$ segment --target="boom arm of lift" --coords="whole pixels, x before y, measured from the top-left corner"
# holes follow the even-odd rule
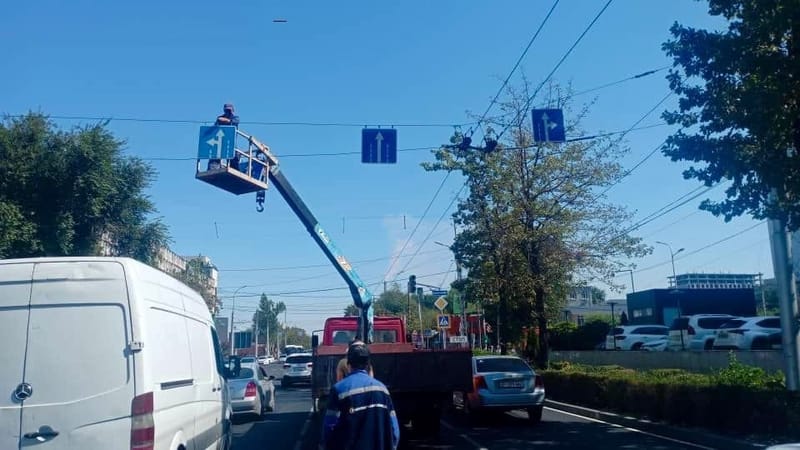
[[[278,191],[307,230],[348,286],[355,305],[360,311],[358,338],[367,343],[371,343],[373,338],[373,295],[365,284],[319,223],[313,214],[295,190],[281,171],[277,159],[266,146],[251,136],[237,130],[237,134],[245,138],[248,142],[266,155],[269,164],[268,177]]]

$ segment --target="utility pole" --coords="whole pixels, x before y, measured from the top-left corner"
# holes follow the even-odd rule
[[[248,286],[245,285],[244,284],[235,290],[232,299],[231,315],[230,328],[230,355],[233,356],[235,355],[234,329],[235,328],[234,323],[235,304],[236,296],[240,290]]]
[[[672,272],[673,274],[672,281],[674,284],[674,293],[676,296],[676,304],[678,312],[678,317],[682,316],[681,300],[677,280],[674,260],[674,256],[683,251],[685,248],[681,248],[674,252],[672,251],[672,247],[667,243],[660,241],[656,241],[657,244],[660,244],[668,247],[670,253],[672,266]],[[682,350],[685,350],[684,333],[682,329],[680,330],[681,346]]]
[[[259,330],[259,317],[258,310],[256,310],[255,317],[256,318],[255,323],[255,348],[254,355],[255,353],[256,363],[258,360],[258,346],[259,338],[258,340]]]
[[[800,351],[798,347],[798,327],[796,321],[798,310],[796,300],[797,296],[793,270],[790,263],[791,255],[785,221],[781,219],[770,219],[768,223],[776,285],[780,307],[780,319],[782,334],[782,348],[786,371],[786,386],[789,391],[798,391],[800,387],[800,370],[798,358]],[[774,188],[769,198],[774,202],[777,201],[777,192]]]
[[[269,356],[271,355],[270,338],[270,320],[272,311],[268,311],[271,312],[267,316],[266,325],[266,332],[265,353],[268,357]]]

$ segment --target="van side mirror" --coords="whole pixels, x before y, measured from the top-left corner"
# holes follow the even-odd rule
[[[312,348],[317,348],[319,345],[319,336],[317,335],[313,335],[311,341]]]

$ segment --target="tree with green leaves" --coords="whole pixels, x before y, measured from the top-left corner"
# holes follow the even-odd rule
[[[147,263],[153,263],[159,249],[168,243],[167,229],[160,219],[153,217],[157,210],[145,192],[155,178],[155,170],[141,159],[123,155],[124,142],[118,139],[102,124],[77,127],[67,131],[60,130],[44,115],[32,113],[20,118],[6,118],[0,125],[0,258],[48,256],[81,256],[108,253],[120,256],[129,256]]]
[[[676,23],[671,27],[672,39],[663,45],[664,51],[674,59],[674,69],[667,75],[671,89],[680,96],[679,109],[663,114],[669,124],[678,125],[682,128],[668,139],[663,151],[674,161],[683,160],[694,164],[683,173],[685,178],[695,178],[709,186],[725,181],[730,181],[724,201],[705,200],[700,207],[728,221],[747,212],[758,219],[769,218],[784,219],[792,231],[800,228],[800,90],[800,5],[797,0],[708,0],[709,14],[725,19],[727,28],[719,30],[697,29]],[[774,189],[777,193],[777,204],[768,197]]]
[[[211,279],[209,275],[211,269],[204,257],[196,257],[187,259],[186,267],[183,271],[173,274],[173,276],[200,294],[203,298],[207,306],[212,313],[216,313],[220,306],[216,291],[211,284]]]
[[[536,330],[542,339],[535,339],[532,355],[540,366],[546,365],[547,355],[548,320],[557,317],[565,300],[566,290],[578,280],[586,282],[597,280],[612,284],[615,272],[623,266],[622,260],[644,255],[648,250],[638,238],[631,236],[627,229],[632,215],[623,208],[609,203],[599,191],[617,182],[624,173],[617,160],[628,150],[616,139],[602,137],[560,144],[534,142],[531,134],[528,109],[533,100],[548,107],[564,108],[568,135],[581,134],[580,121],[588,111],[587,106],[574,111],[570,101],[571,91],[552,84],[543,98],[537,98],[526,80],[519,89],[509,89],[506,102],[501,103],[499,113],[485,125],[488,136],[493,133],[492,128],[506,130],[495,149],[490,151],[465,145],[465,135],[458,131],[447,145],[434,152],[436,161],[423,165],[428,170],[458,171],[465,177],[466,195],[459,202],[454,218],[460,229],[453,245],[456,256],[468,272],[463,288],[468,298],[484,299],[487,318],[504,343],[513,343],[522,338],[524,326]]]
[[[420,329],[419,313],[416,295],[409,297],[407,293],[403,292],[397,284],[393,284],[390,288],[377,296],[374,302],[374,312],[376,316],[380,315],[400,317],[406,316],[407,320],[406,326],[409,331]],[[422,317],[424,328],[436,327],[436,313],[432,306],[432,297],[428,296],[424,296],[422,303]],[[359,309],[352,304],[344,308],[344,316],[359,316]]]
[[[282,331],[282,327],[280,323],[279,316],[286,311],[286,305],[281,301],[275,302],[269,299],[266,294],[262,293],[257,310],[253,317],[253,327],[259,329],[259,342],[266,344],[267,333],[269,333],[270,346],[274,347],[278,347],[277,337]]]

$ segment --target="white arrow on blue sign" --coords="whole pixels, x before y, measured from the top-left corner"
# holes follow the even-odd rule
[[[534,109],[532,112],[533,132],[534,142],[562,142],[566,141],[563,112],[561,109]]]
[[[393,164],[397,162],[397,129],[362,129],[362,163]]]
[[[200,129],[197,159],[233,159],[235,152],[236,126],[201,126]]]

